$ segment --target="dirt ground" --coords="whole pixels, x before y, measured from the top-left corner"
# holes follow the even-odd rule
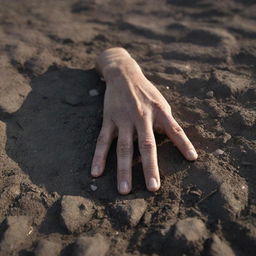
[[[157,0],[54,0],[0,0],[0,224],[0,255],[42,256],[97,255],[117,256],[122,255],[170,255],[253,256],[256,251],[256,45],[256,0]],[[199,152],[199,159],[194,162],[187,162],[169,140],[164,136],[157,135],[158,155],[162,184],[161,190],[154,194],[146,191],[138,148],[135,153],[133,167],[133,191],[127,196],[117,195],[115,141],[112,145],[105,174],[101,178],[93,179],[90,175],[90,167],[97,137],[101,126],[105,84],[94,70],[94,59],[102,50],[114,46],[121,46],[127,49],[142,67],[145,74],[164,95],[172,107],[173,113]],[[97,90],[98,95],[91,96],[91,90]]]

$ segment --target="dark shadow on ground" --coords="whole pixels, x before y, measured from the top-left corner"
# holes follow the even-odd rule
[[[51,67],[46,73],[33,79],[31,83],[32,90],[18,111],[4,120],[7,122],[7,135],[6,152],[21,168],[24,172],[28,173],[33,183],[44,187],[49,191],[55,191],[61,194],[80,194],[84,187],[91,179],[89,175],[89,170],[96,139],[100,129],[102,118],[104,86],[95,70],[84,70],[54,67]],[[92,89],[96,89],[100,92],[98,96],[91,97],[88,91]]]

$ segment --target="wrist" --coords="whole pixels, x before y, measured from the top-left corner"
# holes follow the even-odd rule
[[[115,78],[122,77],[126,78],[131,77],[136,74],[139,75],[137,74],[143,75],[141,70],[138,64],[137,63],[124,48],[111,48],[102,52],[99,56],[96,61],[96,66],[98,70],[103,76],[106,82],[113,80]]]

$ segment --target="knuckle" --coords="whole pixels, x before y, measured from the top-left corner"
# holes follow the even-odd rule
[[[163,112],[164,110],[164,109],[163,105],[159,102],[152,102],[153,107],[155,110]]]
[[[129,175],[129,170],[125,169],[119,169],[118,171],[119,175],[121,178],[128,177]]]
[[[159,113],[163,113],[165,114],[167,113],[171,113],[171,108],[169,104],[168,103],[158,102],[152,102],[152,106],[153,106],[155,112]]]
[[[140,118],[145,116],[146,112],[144,108],[140,102],[135,102],[134,105],[134,111],[137,115],[139,118],[140,116]]]
[[[97,144],[100,145],[106,145],[108,143],[108,139],[106,135],[102,133],[98,136],[97,140]]]
[[[156,146],[153,139],[145,139],[141,141],[141,149],[144,151],[152,151]]]
[[[131,144],[126,141],[120,141],[118,144],[118,152],[119,156],[122,156],[120,157],[124,156],[131,155],[132,151],[132,147]]]
[[[176,125],[172,127],[172,130],[173,134],[178,135],[180,135],[184,133],[184,130],[178,125]]]

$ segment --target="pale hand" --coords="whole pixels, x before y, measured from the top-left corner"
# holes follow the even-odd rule
[[[126,50],[122,48],[112,48],[103,52],[97,59],[96,64],[97,68],[104,78],[106,82],[106,88],[104,100],[104,110],[102,127],[97,142],[93,160],[91,173],[95,178],[103,174],[105,166],[108,152],[113,139],[118,136],[117,147],[117,181],[119,194],[128,194],[132,188],[132,171],[133,141],[135,136],[138,136],[138,141],[146,184],[149,191],[157,191],[160,187],[160,179],[157,158],[157,151],[154,130],[161,133],[165,133],[178,148],[187,160],[196,160],[198,156],[194,147],[182,129],[172,115],[171,107],[162,95],[150,81],[145,77],[136,61],[132,58]]]

